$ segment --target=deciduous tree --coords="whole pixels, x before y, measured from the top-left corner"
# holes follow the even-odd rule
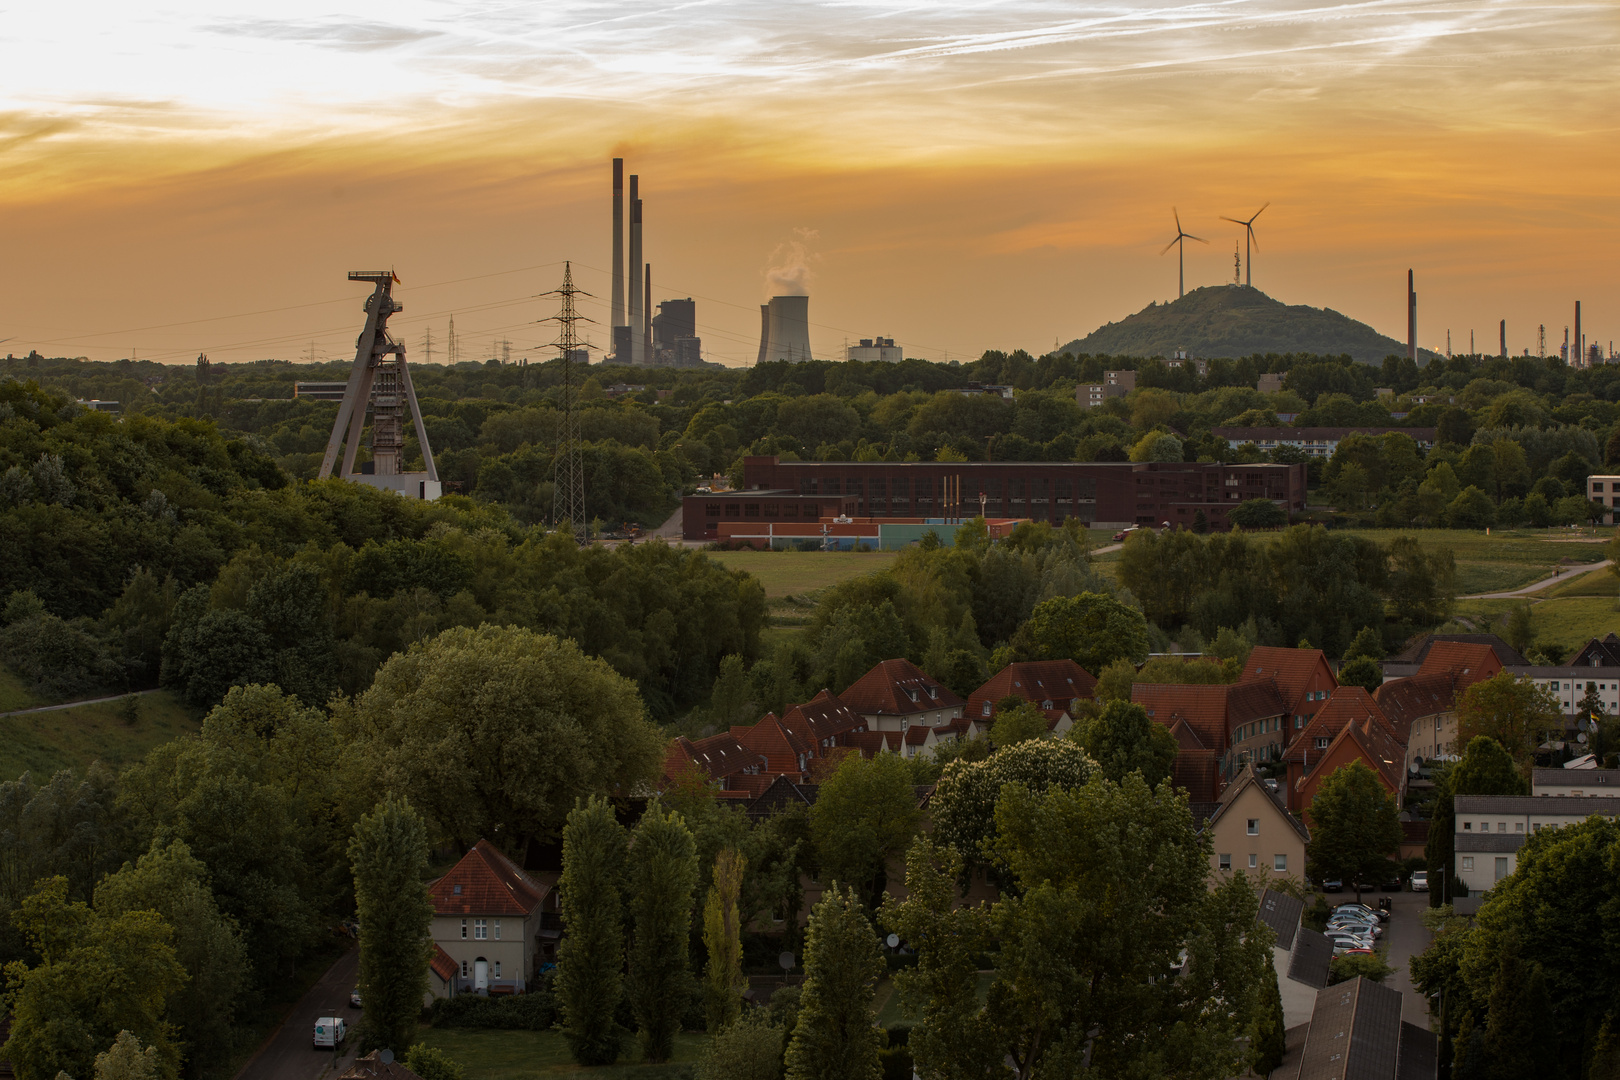
[[[738,1019],[746,982],[742,974],[742,924],[739,901],[746,861],[735,849],[721,850],[716,859],[713,883],[709,890],[704,912],[704,940],[708,955],[704,991],[707,1028],[711,1033],[717,1033]]]
[[[348,852],[355,885],[356,910],[360,926],[360,963],[359,986],[365,1007],[362,1023],[362,1042],[373,1048],[409,1047],[412,1043],[428,982],[428,967],[433,955],[431,926],[434,910],[426,885],[429,851],[425,824],[407,801],[389,797],[357,822]]]
[[[626,834],[605,797],[577,802],[563,829],[563,870],[559,884],[565,935],[559,947],[555,991],[563,1018],[562,1030],[577,1063],[588,1066],[614,1063],[620,1052],[621,1037],[614,1015],[623,994],[623,885],[627,852]]]
[[[1318,880],[1336,877],[1352,881],[1359,903],[1362,885],[1377,880],[1399,848],[1402,833],[1394,800],[1374,772],[1359,759],[1334,771],[1321,784],[1310,806],[1311,840],[1307,850],[1307,873]]]
[[[1098,672],[1115,660],[1123,658],[1139,664],[1148,658],[1147,624],[1142,612],[1101,593],[1085,592],[1073,597],[1056,597],[1037,604],[1028,621],[1018,631],[1013,644],[1029,659],[1072,659],[1089,672]]]
[[[864,915],[862,902],[854,889],[842,890],[834,882],[811,914],[804,966],[806,974],[797,1021],[786,1053],[786,1080],[878,1080],[881,1074],[878,1056],[880,1040],[873,1003],[875,987],[884,969],[874,930]]]
[[[631,835],[628,862],[628,903],[633,935],[629,956],[627,990],[644,1059],[658,1064],[669,1059],[692,988],[688,961],[693,893],[698,876],[695,843],[681,816],[654,803],[649,806]]]
[[[1477,736],[1489,737],[1506,749],[1523,772],[1527,771],[1537,749],[1550,733],[1561,728],[1562,714],[1551,692],[1528,678],[1520,679],[1503,670],[1492,678],[1474,683],[1463,692],[1457,703],[1457,738],[1460,745],[1466,746]]]
[[[856,753],[848,755],[833,774],[821,784],[817,799],[810,809],[810,829],[823,881],[838,880],[869,898],[881,890],[879,879],[884,873],[888,859],[903,852],[918,828],[921,816],[907,763],[896,754],[880,754],[869,760]]]
[[[1142,706],[1123,701],[1109,701],[1095,717],[1078,724],[1070,731],[1070,736],[1097,765],[1100,774],[1117,783],[1132,772],[1139,773],[1152,789],[1169,777],[1177,750],[1177,743],[1166,727],[1151,720]]]

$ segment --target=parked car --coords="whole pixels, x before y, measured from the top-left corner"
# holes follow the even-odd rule
[[[1358,955],[1375,955],[1375,950],[1368,948],[1354,948],[1335,946],[1333,950],[1333,955],[1337,956]]]
[[[1336,878],[1323,881],[1322,886],[1323,891],[1329,893],[1338,893],[1343,891],[1343,883],[1341,879]]]
[[[1346,948],[1363,948],[1370,949],[1374,947],[1375,943],[1371,937],[1359,935],[1347,930],[1336,930],[1330,929],[1325,935],[1334,946],[1336,950],[1342,946]]]
[[[1401,880],[1399,876],[1392,876],[1381,882],[1379,886],[1380,891],[1387,892],[1396,892],[1401,890],[1402,884]]]
[[[1118,532],[1113,535],[1112,539],[1117,542],[1126,540],[1130,534],[1137,530],[1136,527],[1132,526]]]
[[[1414,870],[1410,879],[1411,890],[1414,892],[1429,892],[1429,884],[1426,870]]]
[[[1338,919],[1328,922],[1328,930],[1337,930],[1369,936],[1375,939],[1383,934],[1382,928],[1375,923],[1351,918]]]
[[[362,1009],[362,998],[359,990],[356,986],[351,992],[349,996],[349,1004],[351,1008]]]
[[[314,1028],[313,1041],[314,1048],[318,1050],[331,1050],[341,1045],[346,1036],[346,1025],[342,1017],[327,1017],[317,1018]]]
[[[1378,919],[1380,922],[1387,921],[1390,912],[1380,909],[1376,909],[1364,904],[1349,903],[1336,906],[1331,913],[1330,917],[1343,914],[1350,914]]]

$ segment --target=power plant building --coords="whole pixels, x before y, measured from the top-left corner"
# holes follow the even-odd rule
[[[690,298],[658,302],[658,314],[652,318],[653,362],[659,366],[694,367],[701,365],[701,341],[696,333],[695,302]]]
[[[1073,517],[1093,527],[1118,528],[1135,525],[1191,528],[1200,512],[1211,530],[1226,530],[1231,509],[1250,499],[1265,498],[1291,513],[1305,509],[1307,466],[1300,464],[984,462],[787,462],[773,456],[746,456],[742,489],[686,496],[683,502],[683,539],[700,541],[717,539],[724,522],[801,522],[835,518],[896,520],[969,519],[982,513],[990,519],[1031,519],[1055,524]]]
[[[892,338],[860,339],[858,345],[846,346],[846,361],[898,363],[904,359],[903,350],[897,346]]]
[[[782,361],[798,363],[812,359],[808,328],[808,296],[774,296],[767,305],[762,305],[762,338],[758,358],[759,363]]]

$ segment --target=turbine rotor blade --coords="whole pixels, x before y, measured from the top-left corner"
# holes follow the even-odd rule
[[[1202,238],[1188,234],[1184,234],[1186,238],[1195,240],[1202,243],[1208,243],[1208,241]]]
[[[1161,250],[1161,256],[1166,253],[1180,242],[1181,238],[1179,235],[1178,237],[1167,244],[1164,249]]]
[[[1179,222],[1179,214],[1177,209],[1173,206],[1173,213],[1179,233],[1183,232]]]
[[[1251,223],[1245,227],[1247,227],[1249,239],[1256,251],[1259,247],[1257,237]]]
[[[1240,224],[1248,224],[1245,221],[1227,216],[1222,215],[1219,219]]]
[[[1260,216],[1269,205],[1269,201],[1261,207],[1255,214],[1249,219],[1251,223]]]

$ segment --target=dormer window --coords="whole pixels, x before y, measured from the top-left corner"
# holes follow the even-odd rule
[[[462,887],[459,883],[452,886],[453,895],[459,896],[462,892]]]
[[[985,701],[982,705],[982,710],[981,715],[984,717],[990,717],[992,714],[992,705],[989,701]]]

